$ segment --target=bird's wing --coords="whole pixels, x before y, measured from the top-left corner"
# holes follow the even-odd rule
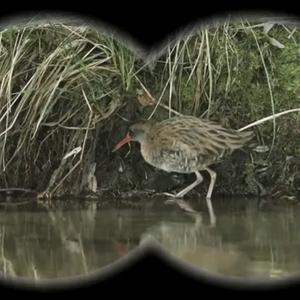
[[[190,169],[201,168],[201,166],[205,166],[210,164],[223,154],[224,150],[215,146],[214,141],[208,140],[208,136],[203,135],[195,137],[194,135],[188,132],[180,133],[180,131],[171,131],[169,132],[158,132],[156,136],[153,138],[162,158],[168,161],[169,164],[174,166],[174,168],[181,168]]]
[[[178,151],[182,151],[185,155],[194,156],[200,155],[204,156],[209,155],[213,156],[222,154],[224,150],[228,148],[228,137],[226,136],[226,132],[219,130],[223,128],[217,126],[213,127],[209,126],[205,123],[195,124],[195,125],[188,128],[183,127],[176,130],[168,130],[168,127],[163,128],[155,133],[156,135],[152,138],[159,142],[162,148],[170,150]]]
[[[235,149],[242,147],[245,142],[251,138],[250,133],[242,132],[244,133],[238,132],[236,130],[224,128],[220,124],[210,121],[198,120],[194,118],[186,117],[187,118],[169,119],[155,125],[153,129],[151,138],[156,148],[156,153],[160,153],[161,157],[168,159],[168,162],[180,164],[186,164],[202,166],[208,165],[220,159],[225,154]]]

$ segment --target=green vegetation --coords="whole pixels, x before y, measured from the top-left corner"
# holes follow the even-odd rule
[[[244,19],[234,23],[226,22],[217,27],[203,28],[167,47],[162,55],[148,62],[141,60],[121,42],[105,35],[95,28],[57,24],[42,25],[30,24],[3,29],[0,34],[0,186],[4,188],[19,187],[32,189],[45,195],[49,192],[54,196],[100,190],[106,188],[127,190],[141,187],[147,171],[148,178],[156,171],[145,165],[136,149],[124,160],[124,152],[111,154],[111,149],[126,130],[127,123],[138,117],[161,119],[170,116],[175,112],[213,119],[233,128],[240,128],[254,121],[280,111],[300,107],[300,31],[297,27],[280,24],[250,22]],[[256,194],[258,187],[261,192],[284,199],[292,199],[300,193],[300,163],[299,114],[293,113],[255,127],[257,147],[246,155],[236,155],[216,167],[219,175],[215,192],[227,194]],[[126,172],[120,175],[120,165]],[[150,101],[150,95],[155,99],[155,103]]]

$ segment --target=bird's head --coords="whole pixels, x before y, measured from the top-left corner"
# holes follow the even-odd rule
[[[124,145],[130,143],[131,141],[135,141],[141,143],[145,142],[148,133],[153,123],[153,122],[148,120],[146,121],[143,120],[135,123],[130,126],[127,135],[117,144],[113,150],[113,152],[117,151],[119,149]]]

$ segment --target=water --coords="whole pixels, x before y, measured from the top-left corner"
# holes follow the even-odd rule
[[[258,210],[255,199],[214,199],[213,203],[217,220],[216,227],[210,226],[207,210],[204,202],[192,205],[199,213],[186,213],[175,204],[165,204],[165,199],[153,199],[145,201],[135,202],[130,205],[101,205],[95,201],[77,200],[62,207],[54,202],[50,208],[43,204],[32,202],[16,205],[1,203],[0,208],[0,273],[7,278],[25,277],[35,280],[56,278],[67,278],[96,271],[121,259],[150,237],[155,239],[172,255],[181,259],[189,265],[214,274],[246,278],[284,278],[298,273],[300,269],[300,207],[278,207],[266,210]]]

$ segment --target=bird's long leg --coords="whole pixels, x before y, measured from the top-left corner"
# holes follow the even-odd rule
[[[195,173],[197,178],[196,179],[192,184],[188,186],[184,189],[176,194],[164,193],[166,195],[176,198],[180,198],[182,197],[198,185],[203,181],[203,178],[201,174],[197,171]]]
[[[212,194],[216,179],[216,172],[215,172],[212,170],[208,168],[204,169],[209,173],[211,179],[210,182],[206,198],[210,199]]]
[[[204,169],[209,173],[211,178],[209,188],[207,193],[206,200],[210,217],[210,222],[212,226],[215,226],[216,222],[216,217],[213,208],[211,200],[211,197],[214,186],[216,179],[216,172],[208,168]]]

